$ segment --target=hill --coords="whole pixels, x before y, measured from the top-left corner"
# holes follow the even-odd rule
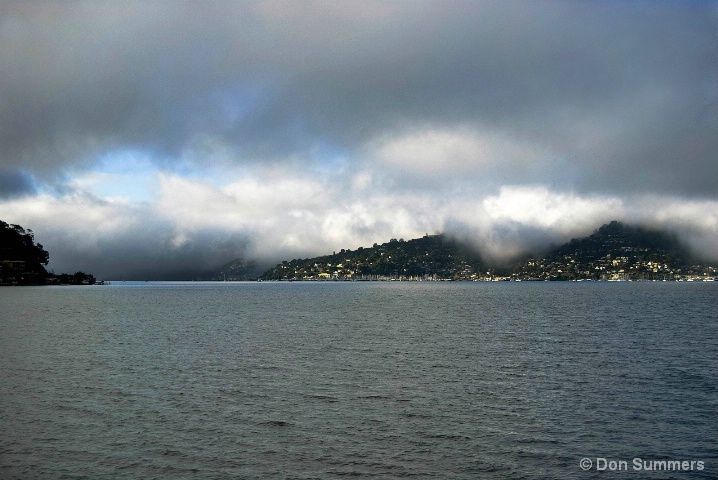
[[[441,234],[426,236],[408,241],[393,239],[386,243],[366,248],[361,247],[355,250],[342,250],[338,253],[313,258],[285,261],[264,273],[261,278],[269,280],[311,280],[334,279],[374,280],[471,279],[475,279],[484,267],[478,254]]]
[[[669,280],[692,279],[703,276],[715,276],[715,269],[695,263],[675,235],[660,231],[628,226],[616,221],[612,221],[598,229],[588,237],[575,239],[553,250],[543,257],[530,259],[514,269],[513,277],[526,280]]]
[[[716,274],[715,267],[705,266],[693,261],[674,235],[664,232],[629,226],[614,221],[601,227],[588,237],[572,240],[539,258],[530,258],[511,267],[498,269],[484,263],[479,253],[441,234],[406,241],[393,239],[386,243],[356,250],[342,250],[338,253],[313,258],[285,261],[268,270],[259,278],[267,280],[531,280],[681,280],[712,279]]]

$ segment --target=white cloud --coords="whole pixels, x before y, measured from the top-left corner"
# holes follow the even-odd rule
[[[342,248],[353,248],[387,240],[392,237],[411,238],[439,230],[442,225],[441,213],[436,204],[430,197],[413,194],[392,194],[374,191],[367,193],[371,180],[368,174],[322,181],[309,177],[267,177],[262,173],[255,172],[250,176],[237,179],[224,186],[216,186],[203,181],[167,174],[161,176],[156,213],[186,235],[209,228],[248,233],[254,240],[249,248],[254,256],[276,258],[278,254],[295,255],[318,254]]]
[[[547,152],[537,146],[529,144],[499,131],[478,131],[474,129],[427,129],[391,138],[384,138],[373,143],[373,155],[381,164],[397,168],[401,174],[413,176],[417,175],[428,177],[438,175],[442,177],[464,178],[468,175],[473,178],[488,174],[497,177],[508,171],[515,175],[538,160],[547,156]]]
[[[65,229],[63,236],[73,239],[80,246],[87,247],[98,234],[111,234],[119,230],[134,228],[137,224],[137,216],[141,209],[123,202],[104,200],[82,193],[74,193],[58,197],[45,194],[13,200],[0,204],[2,215],[9,218],[14,222],[36,231]]]
[[[315,217],[333,195],[330,194],[331,187],[309,178],[296,178],[290,177],[265,179],[250,176],[238,179],[224,186],[216,186],[210,183],[195,179],[190,179],[171,174],[162,174],[160,181],[157,208],[158,213],[179,227],[191,231],[210,227],[231,230],[251,230],[275,228],[287,222],[308,222]]]
[[[602,196],[594,196],[584,197],[573,194],[567,194],[551,191],[546,186],[502,186],[498,195],[490,196],[483,200],[483,205],[490,218],[495,222],[514,222],[539,228],[564,230],[579,230],[583,228],[594,226],[604,219],[610,219],[616,217],[623,217],[625,213],[622,200],[616,197]]]
[[[652,225],[669,229],[677,233],[684,242],[702,255],[713,260],[718,260],[718,201],[712,200],[694,200],[675,197],[661,197],[653,195],[643,195],[632,198],[632,207],[627,216],[627,220]]]
[[[271,262],[330,253],[346,247],[352,249],[397,238],[409,239],[442,231],[475,244],[488,258],[501,259],[591,233],[595,228],[613,219],[677,230],[690,245],[711,258],[718,259],[718,202],[642,196],[624,198],[560,193],[544,185],[505,185],[492,195],[466,190],[439,198],[431,192],[382,190],[373,185],[370,173],[323,179],[257,170],[250,175],[232,179],[225,185],[166,173],[159,176],[159,188],[151,202],[133,203],[104,199],[76,189],[57,198],[46,194],[1,202],[2,219],[35,230],[37,240],[51,252],[51,267],[59,271],[89,270],[104,276],[130,270],[145,275],[160,275],[163,268],[168,272],[195,271],[216,267],[238,256]]]

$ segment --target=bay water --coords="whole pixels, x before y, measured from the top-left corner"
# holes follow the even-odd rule
[[[0,289],[0,479],[341,478],[571,479],[596,478],[718,478],[718,283],[552,283],[368,282],[146,283],[119,282],[103,286],[6,287]]]

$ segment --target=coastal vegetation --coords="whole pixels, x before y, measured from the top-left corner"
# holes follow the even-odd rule
[[[73,274],[61,274],[47,273],[46,267],[49,261],[49,254],[40,243],[35,243],[34,232],[21,226],[0,221],[0,285],[33,285],[56,284],[96,284],[95,276],[79,271]]]

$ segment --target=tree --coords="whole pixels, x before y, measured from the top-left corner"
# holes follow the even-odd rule
[[[40,243],[35,244],[33,230],[26,230],[21,226],[0,221],[0,283],[35,284],[43,284],[47,276],[47,272],[44,267],[49,263],[49,254]]]

